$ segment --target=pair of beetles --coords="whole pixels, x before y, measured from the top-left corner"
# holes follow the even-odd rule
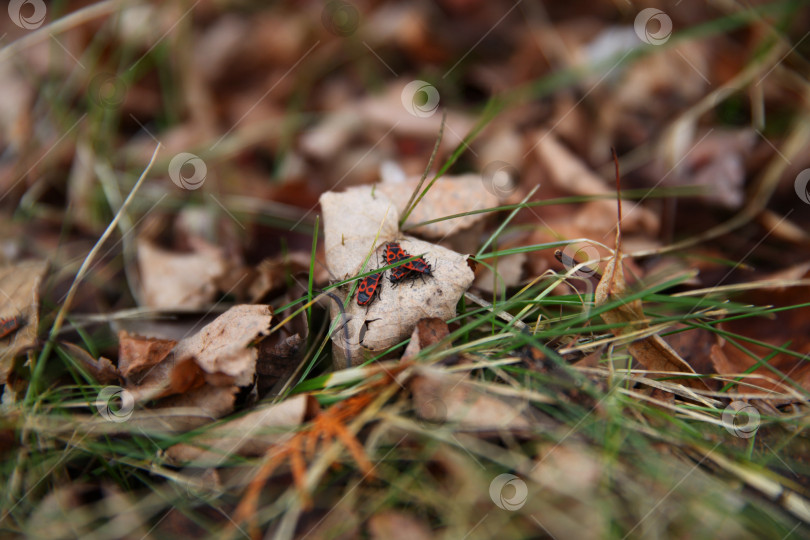
[[[390,279],[391,283],[395,285],[405,280],[426,276],[432,276],[432,269],[429,263],[421,257],[419,257],[392,269]],[[362,279],[358,287],[357,300],[358,305],[365,306],[370,304],[379,293],[381,280],[384,272],[378,272]],[[404,251],[396,241],[386,244],[385,251],[385,257],[386,265],[390,265],[412,256]]]

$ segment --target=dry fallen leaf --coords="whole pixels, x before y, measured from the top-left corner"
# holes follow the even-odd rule
[[[503,430],[521,432],[529,429],[532,425],[531,407],[527,401],[516,398],[500,396],[486,392],[482,387],[471,384],[463,375],[450,375],[435,369],[422,367],[410,382],[416,414],[426,421],[437,423],[452,423],[455,429],[480,432],[497,432]]]
[[[768,358],[768,364],[775,372],[764,366],[756,367],[757,360],[721,336],[711,350],[710,358],[717,373],[728,376],[736,376],[750,371],[751,376],[743,379],[745,384],[737,387],[745,393],[766,394],[774,393],[774,401],[784,402],[787,392],[795,395],[798,391],[789,380],[810,392],[810,365],[807,361],[810,350],[810,307],[796,307],[788,310],[778,311],[767,316],[745,318],[720,323],[718,328],[730,333],[730,339],[739,340],[736,335],[744,336],[765,344],[745,343],[745,348],[760,359]],[[806,305],[810,300],[810,288],[806,285],[788,286],[791,282],[810,279],[810,263],[802,263],[765,277],[770,284],[744,293],[739,300],[754,305],[771,305],[777,307]],[[771,347],[784,346],[790,342],[790,349],[800,356],[795,356],[775,351]]]
[[[536,154],[545,168],[552,183],[559,189],[578,195],[606,195],[612,193],[607,182],[592,171],[575,155],[559,142],[552,132],[540,132],[537,136]],[[606,199],[587,202],[576,210],[575,225],[589,232],[583,236],[594,236],[610,232],[613,228],[615,213],[615,202]],[[656,214],[636,202],[623,200],[622,204],[626,209],[622,214],[622,225],[624,232],[644,231],[653,233],[658,230],[660,220]]]
[[[370,517],[368,525],[369,531],[373,540],[429,540],[433,538],[429,525],[425,522],[418,519],[414,516],[396,511],[391,510],[378,513]]]
[[[172,352],[179,362],[190,357],[205,372],[207,382],[218,386],[234,384],[240,386],[246,386],[251,382],[255,373],[256,360],[258,355],[256,348],[249,346],[258,339],[266,335],[272,320],[272,309],[266,305],[240,305],[232,307],[196,334],[179,342]]]
[[[13,367],[14,358],[22,351],[36,343],[39,320],[39,296],[41,284],[48,266],[47,261],[38,261],[32,260],[14,264],[0,268],[0,318],[7,321],[17,318],[16,322],[17,326],[6,335],[0,339],[0,384],[5,384],[8,376]]]
[[[406,362],[410,360],[423,349],[439,342],[449,335],[449,328],[444,320],[436,318],[421,319],[414,329],[407,347],[402,357],[402,361]],[[448,342],[445,346],[449,346]]]
[[[161,362],[172,350],[177,342],[173,340],[140,337],[131,335],[125,331],[120,331],[119,336],[119,351],[118,368],[122,376],[127,377],[151,367]]]
[[[333,334],[335,365],[339,368],[360,364],[370,356],[378,354],[408,337],[420,319],[434,317],[446,320],[454,316],[457,303],[472,282],[474,276],[467,263],[467,257],[436,245],[409,237],[397,238],[398,213],[393,203],[382,193],[373,194],[373,187],[365,186],[350,189],[342,193],[326,192],[321,199],[324,221],[327,266],[338,279],[383,266],[385,244],[396,239],[408,254],[423,256],[433,268],[433,275],[393,286],[388,277],[389,271],[382,276],[378,287],[379,295],[368,305],[361,307],[353,296],[345,308],[333,301],[331,308],[333,318],[338,318],[339,326]],[[349,288],[345,287],[336,292],[344,300]],[[365,269],[361,268],[363,260],[372,252]]]
[[[309,414],[318,407],[315,399],[306,395],[299,395],[276,404],[257,408],[248,414],[224,423],[206,431],[202,434],[183,443],[177,444],[167,449],[166,454],[171,461],[176,464],[199,466],[216,466],[232,455],[251,456],[262,455],[271,445],[279,443],[290,436],[298,426],[302,425]]]
[[[696,374],[693,368],[656,333],[633,341],[627,345],[631,355],[648,370],[655,371]],[[614,255],[609,260],[595,291],[595,305],[599,306],[624,298],[628,293],[622,264],[621,239],[621,227],[616,233],[616,249]],[[606,323],[617,326],[610,330],[618,337],[631,332],[648,329],[640,298],[627,302],[622,302],[615,308],[605,312],[601,316]],[[683,384],[692,388],[706,390],[707,386],[702,380],[695,378],[677,379]]]
[[[587,504],[583,502],[588,500],[591,493],[598,489],[604,471],[602,458],[583,445],[569,443],[543,445],[530,476],[544,492],[568,501],[565,513],[555,513],[554,518],[544,520],[544,524],[557,538],[572,537],[604,538],[608,524],[603,513],[596,512]]]
[[[507,288],[514,287],[519,284],[523,274],[523,266],[529,257],[524,253],[516,253],[496,258],[496,261],[492,261],[493,267],[497,272],[497,276],[490,267],[485,267],[481,268],[475,280],[475,286],[480,289],[489,293],[494,293],[499,296],[505,293]]]
[[[217,289],[215,281],[224,274],[227,267],[222,250],[211,246],[204,247],[200,246],[195,253],[178,253],[170,252],[158,247],[146,238],[139,238],[137,242],[137,255],[141,278],[142,296],[145,306],[156,308],[180,308],[197,309],[208,305],[214,300]]]
[[[178,342],[170,354],[151,367],[133,375],[125,388],[132,393],[136,402],[167,396],[199,387],[206,383],[215,386],[246,386],[251,383],[256,370],[257,350],[250,345],[266,334],[272,319],[272,309],[266,305],[239,305],[231,308],[195,334]]]
[[[445,216],[459,214],[475,210],[481,210],[498,206],[499,200],[488,183],[494,181],[477,174],[467,174],[456,176],[444,176],[435,183],[409,216],[405,226]],[[449,236],[463,231],[484,220],[488,214],[480,213],[424,225],[408,231],[430,239],[442,240]],[[395,202],[400,213],[404,211],[412,193],[419,183],[420,177],[414,177],[403,182],[378,184],[376,188],[377,192],[387,195],[390,200]]]
[[[320,203],[324,217],[324,237],[327,266],[334,279],[344,279],[356,272],[366,256],[371,250],[379,232],[378,245],[396,237],[398,230],[398,212],[394,204],[387,197],[377,194],[368,186],[353,187],[341,193],[328,191],[320,197]],[[367,269],[376,266],[378,261],[372,258]]]
[[[60,342],[58,346],[65,351],[93,377],[98,383],[105,384],[111,384],[119,381],[121,376],[118,370],[109,359],[103,357],[95,358],[88,352],[82,348],[74,344],[66,342]]]

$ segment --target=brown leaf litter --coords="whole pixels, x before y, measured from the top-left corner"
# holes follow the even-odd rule
[[[40,288],[48,266],[48,262],[32,260],[4,266],[0,270],[0,318],[9,323],[14,322],[6,329],[7,333],[0,340],[0,384],[5,384],[9,375],[13,368],[14,359],[25,350],[35,345],[39,323],[39,302]]]

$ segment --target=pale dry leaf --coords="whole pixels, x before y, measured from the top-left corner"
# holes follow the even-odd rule
[[[344,310],[335,303],[331,304],[332,317],[337,319],[338,329],[333,333],[335,366],[339,368],[362,363],[366,356],[375,355],[408,337],[420,319],[435,317],[446,320],[454,316],[457,302],[471,284],[474,276],[467,263],[467,257],[437,245],[409,237],[399,238],[397,226],[398,212],[389,198],[377,191],[377,187],[364,186],[350,189],[342,193],[326,192],[321,198],[324,221],[326,262],[331,272],[339,279],[360,273],[363,261],[369,257],[365,272],[384,265],[384,245],[397,239],[405,251],[414,256],[424,256],[433,269],[433,275],[393,286],[386,272],[379,281],[379,295],[367,306],[359,305],[353,297]],[[344,301],[349,287],[335,291]]]
[[[810,233],[790,219],[771,210],[765,209],[757,217],[758,221],[763,228],[768,231],[770,235],[777,239],[798,244],[806,243],[810,243]]]
[[[0,340],[0,384],[4,384],[13,366],[14,358],[24,350],[32,346],[36,343],[39,320],[39,297],[41,284],[48,267],[48,262],[39,260],[31,260],[0,267],[0,318],[8,320],[18,317],[18,327]]]
[[[338,346],[335,350],[336,361],[341,368],[362,363],[366,356],[376,355],[407,338],[422,318],[438,318],[446,321],[455,316],[457,303],[472,283],[474,275],[467,263],[467,257],[437,245],[405,236],[399,242],[403,250],[412,255],[421,255],[432,265],[432,276],[420,278],[393,286],[388,277],[390,273],[386,272],[380,281],[378,297],[368,306],[360,306],[353,297],[345,310],[345,327],[334,334],[333,339]],[[341,315],[333,303],[332,313],[335,318]]]
[[[582,529],[588,531],[596,538],[603,538],[608,524],[602,513],[592,511],[592,507],[585,503],[598,488],[603,474],[603,460],[585,447],[570,443],[545,445],[540,451],[535,467],[531,469],[530,478],[536,482],[544,492],[553,494],[570,502],[562,519],[552,519],[545,522],[545,526],[554,531],[561,538],[575,536],[580,537]]]
[[[487,180],[478,174],[467,174],[455,176],[444,176],[437,181],[410,214],[405,226],[447,216],[499,206],[499,200],[493,191],[493,187],[486,184]],[[408,231],[430,239],[442,239],[470,228],[487,217],[487,213],[479,213],[442,221],[417,227]],[[387,195],[390,200],[395,202],[400,213],[404,212],[405,206],[419,183],[420,177],[413,177],[401,183],[383,183],[376,186],[377,192]]]
[[[164,250],[142,236],[137,242],[137,257],[141,278],[142,296],[145,306],[155,308],[178,308],[197,309],[208,305],[214,300],[217,288],[214,282],[226,272],[227,264],[222,250],[212,246],[199,247],[195,253],[176,253]]]
[[[523,266],[529,258],[525,253],[517,253],[499,257],[496,261],[492,261],[497,272],[497,276],[489,267],[485,267],[481,268],[475,280],[476,287],[490,293],[494,292],[499,296],[505,293],[506,288],[517,286],[520,282],[523,275]]]
[[[631,355],[648,370],[696,374],[693,368],[684,360],[659,335],[656,334],[633,341],[627,346]],[[595,291],[595,305],[599,306],[621,299],[628,294],[621,258],[621,250],[617,249],[613,257],[609,260]],[[641,300],[636,299],[631,301],[621,303],[615,308],[605,312],[601,316],[606,323],[617,326],[611,329],[612,333],[618,337],[630,332],[646,329],[650,326],[645,321]],[[678,380],[686,386],[701,390],[707,390],[706,384],[698,378],[685,378]]]
[[[512,124],[505,124],[498,127],[496,131],[487,135],[482,140],[481,147],[476,158],[477,170],[486,171],[495,164],[508,168],[503,171],[509,174],[516,174],[523,169],[524,156],[525,152],[524,143],[524,138]],[[515,190],[495,191],[501,200],[508,200]],[[513,176],[510,181],[517,183],[519,179]]]
[[[183,433],[210,423],[232,412],[235,404],[236,395],[239,391],[238,386],[215,386],[207,384],[201,387],[167,397],[158,401],[154,409],[146,410],[137,410],[127,421],[127,429],[131,430],[133,426],[139,428],[148,433]]]
[[[536,134],[537,141],[535,151],[540,162],[544,164],[548,172],[548,176],[552,183],[559,188],[577,195],[592,195],[607,194],[611,192],[607,182],[589,169],[585,164],[558,141],[553,133],[546,131],[542,131]]]
[[[470,384],[465,376],[447,374],[435,369],[422,367],[410,382],[416,414],[422,419],[436,423],[452,423],[455,429],[486,432],[497,432],[501,430],[518,431],[529,430],[532,424],[528,401],[486,393],[481,387]]]
[[[586,164],[559,142],[552,132],[539,132],[536,152],[541,163],[545,166],[551,181],[556,187],[576,195],[605,195],[613,192],[608,183],[588,168]],[[587,202],[577,209],[574,219],[574,226],[583,232],[583,236],[593,237],[610,232],[615,224],[615,202],[611,200],[596,200]],[[623,200],[622,227],[624,232],[642,231],[655,234],[660,225],[660,219],[655,213],[635,202]]]
[[[651,178],[663,180],[664,185],[680,185],[701,186],[705,192],[703,201],[730,209],[738,209],[744,201],[745,160],[753,149],[757,139],[754,131],[750,129],[724,130],[711,130],[704,134],[694,133],[695,118],[686,117],[674,124],[660,146],[660,157],[653,163]],[[691,125],[693,129],[682,136],[685,140],[678,144],[669,144],[672,139],[682,134],[676,127],[682,124]],[[672,154],[672,148],[679,148],[677,153]]]
[[[412,516],[399,511],[389,510],[375,514],[371,517],[368,524],[369,531],[373,540],[429,540],[433,538],[431,531],[427,523]]]
[[[179,342],[172,352],[174,357],[179,361],[190,358],[204,371],[206,380],[213,385],[231,385],[246,386],[251,383],[255,372],[258,353],[255,347],[250,346],[258,339],[267,335],[272,319],[272,308],[267,305],[239,305],[231,308],[194,335]]]
[[[159,363],[144,371],[125,379],[124,387],[132,396],[135,402],[139,403],[166,396],[186,392],[192,389],[202,387],[206,382],[201,368],[194,362],[193,358],[186,358],[179,361],[175,354],[170,354]]]
[[[449,335],[449,329],[447,324],[444,320],[436,318],[427,318],[419,321],[414,329],[407,347],[402,357],[402,361],[405,362],[410,360],[423,349],[439,342]],[[444,348],[450,345],[448,341]]]
[[[239,305],[231,308],[204,327],[197,333],[178,342],[169,355],[147,369],[133,373],[129,378],[125,387],[133,396],[136,403],[183,392],[203,386],[206,382],[215,386],[246,386],[252,382],[255,371],[258,354],[256,348],[250,345],[259,338],[265,335],[272,320],[272,309],[266,305]]]
[[[226,422],[206,431],[200,435],[187,441],[168,448],[166,452],[168,458],[175,464],[199,466],[216,466],[232,455],[249,456],[260,456],[271,446],[289,438],[317,406],[314,398],[302,394],[276,404],[260,407],[245,415]]]
[[[325,254],[328,269],[335,279],[343,279],[356,273],[368,253],[375,247],[397,236],[399,214],[395,206],[388,197],[376,193],[368,186],[358,186],[339,193],[328,191],[320,196],[320,203],[323,214]],[[376,266],[378,261],[370,258],[368,268]],[[379,231],[378,243],[374,243]]]
[[[77,345],[66,342],[60,342],[59,347],[65,351],[93,377],[98,382],[102,384],[111,384],[119,381],[120,377],[118,370],[109,359],[103,357],[95,358],[87,351]]]
[[[401,79],[392,83],[383,94],[376,96],[371,96],[358,103],[358,112],[365,121],[380,126],[385,129],[392,129],[399,134],[430,139],[434,140],[441,127],[442,115],[431,111],[420,112],[420,116],[413,114],[407,110],[403,104],[403,93],[407,93],[406,86],[411,80]],[[448,112],[443,136],[441,144],[441,149],[450,150],[455,149],[462,141],[464,136],[469,133],[475,124],[474,120],[467,115],[457,112]],[[421,107],[417,100],[413,106]],[[435,105],[440,108],[440,102]]]
[[[303,133],[300,140],[301,150],[306,154],[322,160],[332,159],[342,150],[346,148],[351,140],[363,127],[363,120],[352,107],[348,107],[329,114],[317,125]]]

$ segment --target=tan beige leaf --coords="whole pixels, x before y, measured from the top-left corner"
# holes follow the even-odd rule
[[[358,305],[353,297],[344,309],[335,302],[331,303],[332,316],[337,319],[337,328],[333,334],[335,367],[340,368],[357,365],[408,337],[420,319],[434,317],[445,320],[454,316],[458,300],[471,284],[474,276],[467,263],[467,257],[437,245],[408,237],[397,238],[398,212],[388,197],[368,185],[338,193],[329,192],[320,197],[324,218],[326,262],[329,268],[339,279],[360,273],[363,262],[374,246],[364,271],[369,271],[384,265],[384,245],[396,239],[408,254],[424,256],[433,268],[433,275],[393,287],[386,271],[378,285],[379,295],[367,306]],[[346,286],[333,292],[344,300],[350,289]]]
[[[267,334],[272,320],[272,309],[266,305],[239,305],[231,308],[194,335],[179,342],[171,353],[180,361],[191,358],[205,373],[206,379],[209,383],[220,386],[238,385],[243,386],[250,384],[255,373],[257,354],[256,348],[251,346],[257,339]]]
[[[191,357],[179,360],[174,354],[170,354],[159,363],[145,370],[125,379],[125,387],[132,395],[135,402],[139,403],[188,391],[202,386],[206,383],[203,372]]]
[[[214,300],[217,289],[215,281],[224,274],[227,267],[222,250],[211,246],[198,246],[198,251],[191,253],[176,253],[164,250],[142,236],[137,242],[137,258],[141,277],[142,297],[146,306],[156,308],[180,308],[197,309],[208,305]]]
[[[399,214],[394,203],[387,196],[374,192],[369,186],[359,186],[340,192],[326,192],[320,198],[320,203],[323,214],[325,252],[327,267],[337,279],[342,279],[350,276],[358,270],[366,256],[373,248],[393,239],[397,236]],[[369,262],[370,267],[377,266],[377,261],[372,258]],[[374,242],[379,230],[379,237],[375,246]]]
[[[474,431],[495,432],[502,430],[522,431],[527,429],[531,426],[528,402],[514,398],[510,398],[487,393],[483,389],[468,382],[464,376],[448,375],[432,369],[424,368],[410,382],[415,411],[419,417],[430,422],[439,423],[452,423],[457,429]]]
[[[405,226],[446,216],[499,206],[499,198],[489,190],[483,177],[479,174],[466,174],[457,176],[443,176],[435,183],[409,216]],[[468,229],[485,218],[488,214],[480,213],[420,226],[408,231],[432,239],[442,239],[448,236]],[[405,206],[419,182],[420,177],[412,177],[404,182],[376,184],[376,191],[387,195],[390,200],[394,201],[400,214],[405,210]],[[429,175],[422,189],[433,176]]]
[[[182,433],[210,423],[232,412],[234,408],[236,395],[240,389],[236,386],[219,386],[205,385],[199,388],[183,393],[170,396],[159,401],[154,409],[146,411],[137,411],[130,420],[146,431],[164,431],[172,433]]]
[[[368,525],[369,531],[373,540],[429,540],[433,538],[431,531],[427,523],[413,516],[399,511],[390,510],[378,513],[370,517]]]
[[[488,267],[483,267],[478,273],[475,280],[476,287],[491,293],[494,292],[499,296],[505,293],[506,288],[518,285],[523,275],[523,266],[526,262],[528,258],[525,253],[517,253],[500,257],[496,260],[491,262],[498,274],[496,274]]]
[[[648,370],[696,374],[693,368],[684,360],[658,335],[656,334],[631,342],[628,346],[631,355]],[[595,305],[600,306],[627,297],[627,288],[621,261],[621,250],[617,249],[615,255],[609,260],[595,293]],[[641,300],[636,300],[621,303],[615,308],[605,312],[601,316],[606,323],[617,326],[610,330],[618,337],[630,332],[646,329],[648,325],[645,321]],[[692,378],[678,379],[683,384],[693,388],[705,390],[707,386],[701,380]],[[617,247],[621,243],[617,236]]]
[[[339,368],[361,363],[370,355],[376,355],[410,336],[418,321],[425,318],[438,318],[445,321],[455,316],[458,301],[473,281],[474,275],[467,264],[467,257],[436,245],[408,237],[399,240],[401,247],[410,255],[422,255],[433,267],[433,275],[393,287],[388,278],[388,272],[381,278],[379,296],[368,306],[359,306],[354,296],[345,309],[345,327],[335,333],[333,338],[338,347],[334,350]],[[341,313],[333,302],[332,311],[333,317],[340,317]]]
[[[140,402],[179,393],[202,386],[206,382],[214,386],[246,386],[251,383],[256,369],[257,351],[251,344],[266,333],[272,320],[272,309],[266,305],[239,305],[231,308],[204,327],[197,333],[178,342],[169,355],[147,369],[143,369],[131,374],[127,381],[126,389],[132,393],[136,402]]]
[[[66,342],[60,342],[58,346],[66,352],[80,365],[98,382],[102,384],[111,384],[120,380],[120,375],[117,369],[109,359],[103,357],[95,358],[87,351],[80,347],[74,344]]]
[[[536,154],[548,173],[548,177],[556,187],[576,195],[604,195],[612,193],[609,184],[595,173],[579,158],[558,141],[552,132],[540,132],[537,136]],[[575,221],[576,227],[592,234],[605,234],[612,230],[615,223],[615,202],[608,200],[589,201],[576,211]],[[626,210],[622,214],[622,226],[625,233],[639,231],[654,233],[659,227],[659,219],[656,214],[633,201],[621,201]]]
[[[396,133],[435,140],[441,127],[442,115],[437,110],[441,103],[441,97],[437,92],[433,95],[439,99],[432,114],[422,114],[432,112],[421,110],[419,115],[412,114],[403,103],[404,98],[407,104],[407,85],[412,82],[403,78],[391,84],[382,95],[368,97],[358,104],[358,112],[368,122],[379,126],[385,129],[393,129]],[[461,112],[448,112],[442,144],[443,149],[451,150],[457,147],[474,126],[474,120]],[[416,96],[412,94],[411,98],[417,98],[410,106],[423,109]]]
[[[409,343],[402,357],[402,361],[409,361],[424,348],[434,345],[449,335],[449,329],[447,324],[444,320],[436,318],[427,318],[419,321],[414,329]],[[449,346],[449,343],[444,347]]]
[[[39,320],[39,299],[40,287],[48,266],[47,261],[31,260],[0,267],[0,318],[7,320],[18,318],[15,322],[17,327],[13,329],[4,337],[0,339],[0,384],[4,384],[13,366],[14,358],[23,351],[36,343]]]
[[[310,412],[317,408],[317,403],[312,397],[305,395],[298,395],[280,403],[258,408],[248,414],[221,424],[186,442],[172,446],[166,452],[168,457],[176,464],[191,464],[195,466],[216,466],[232,455],[251,456],[262,455],[272,445],[284,440],[293,434],[296,428],[304,422]]]

